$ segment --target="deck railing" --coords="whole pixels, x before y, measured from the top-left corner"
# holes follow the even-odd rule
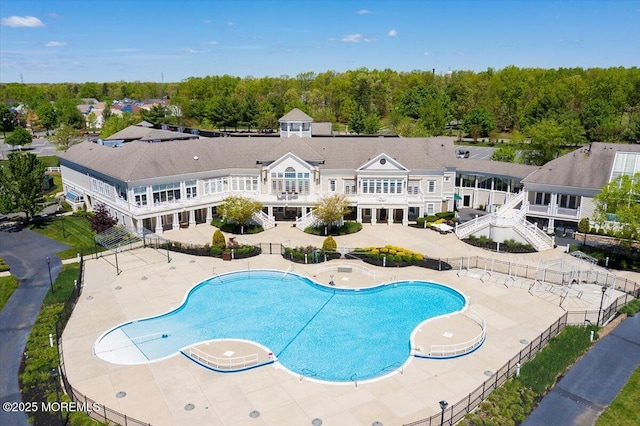
[[[473,351],[482,345],[486,337],[486,323],[483,317],[473,310],[470,309],[466,312],[462,314],[480,326],[481,330],[480,334],[468,341],[463,343],[446,345],[431,345],[427,358],[448,358],[462,355]],[[424,357],[426,356],[416,355],[418,357]]]
[[[237,357],[217,357],[206,353],[194,347],[189,347],[187,353],[187,355],[191,358],[212,368],[222,370],[229,371],[245,369],[251,366],[256,366],[258,363],[258,354],[253,354]]]

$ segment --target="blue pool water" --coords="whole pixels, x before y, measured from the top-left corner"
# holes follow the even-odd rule
[[[152,361],[175,354],[181,349],[199,342],[215,339],[243,339],[256,342],[271,350],[283,366],[299,374],[326,381],[339,381],[364,380],[384,375],[399,368],[410,357],[410,335],[419,324],[430,318],[462,310],[466,304],[466,297],[451,288],[433,283],[404,281],[359,291],[331,288],[318,285],[306,278],[277,271],[243,271],[209,279],[191,289],[180,308],[160,316],[127,323],[105,333],[98,342],[114,332],[121,332],[134,341],[147,360]],[[144,337],[159,333],[166,334],[166,338],[145,340]]]

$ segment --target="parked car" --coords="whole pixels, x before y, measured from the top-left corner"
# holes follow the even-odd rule
[[[459,149],[457,153],[457,158],[469,158],[470,154],[470,151],[466,150]]]

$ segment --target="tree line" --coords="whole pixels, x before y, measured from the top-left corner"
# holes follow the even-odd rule
[[[578,145],[592,141],[619,142],[640,140],[640,68],[571,68],[547,69],[508,67],[498,70],[490,68],[483,72],[455,71],[440,75],[427,71],[402,72],[364,68],[342,72],[302,73],[294,77],[241,78],[228,75],[189,78],[178,83],[122,82],[101,83],[27,84],[12,83],[0,85],[0,99],[25,103],[48,129],[47,123],[75,125],[73,114],[59,113],[56,120],[49,119],[51,102],[61,103],[60,108],[86,97],[106,101],[128,98],[141,100],[167,98],[170,106],[143,114],[149,121],[211,129],[273,130],[277,128],[279,118],[293,108],[299,108],[319,122],[328,121],[355,133],[389,132],[409,137],[435,136],[451,133],[452,128],[459,128],[467,137],[496,140],[505,134],[516,141],[525,139],[552,148],[527,160],[534,164],[557,156],[556,146]]]

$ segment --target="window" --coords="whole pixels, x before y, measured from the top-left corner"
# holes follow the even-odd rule
[[[432,203],[428,203],[427,206],[427,215],[433,215],[435,212],[435,205]]]
[[[430,193],[434,193],[435,191],[436,182],[432,180],[428,181],[428,192]]]
[[[577,209],[577,196],[565,195],[564,194],[559,196],[559,198],[558,207],[570,209]]]
[[[356,194],[356,182],[353,180],[345,180],[344,183],[344,193],[348,195],[352,195]]]
[[[92,179],[92,187],[93,191],[99,193],[108,197],[110,197],[110,192],[111,186],[107,183],[97,179],[93,178]]]
[[[117,195],[120,199],[127,200],[127,188],[119,185],[116,185],[116,191]]]
[[[171,202],[175,202],[181,198],[180,189],[180,184],[176,182],[167,184],[155,185],[152,186],[153,202],[155,204],[160,203]]]
[[[310,174],[307,172],[303,172],[297,173],[295,169],[289,166],[284,173],[271,173],[272,182],[271,186],[273,194],[280,194],[284,192],[293,193],[297,193],[305,195],[309,194],[310,190]],[[257,178],[256,178],[254,190],[258,190],[257,183]]]
[[[329,191],[332,192],[336,192],[336,180],[332,179],[330,180],[329,181]]]
[[[187,199],[196,198],[197,196],[197,183],[194,179],[190,181],[186,181],[185,184],[185,189],[186,197]]]
[[[536,192],[535,195],[535,199],[534,204],[539,205],[548,205],[550,204],[550,200],[551,194],[549,193],[544,193]]]
[[[482,176],[478,177],[478,188],[487,189],[491,189],[492,185],[492,178],[488,177],[487,177]]]
[[[640,153],[622,152],[617,152],[615,156],[614,164],[612,170],[610,181],[615,180],[618,176],[625,175],[631,176],[640,171]]]
[[[231,183],[232,191],[258,191],[258,177],[231,177]]]
[[[451,179],[451,177],[449,176],[445,176],[444,178],[444,182],[447,183],[449,183]]]
[[[204,194],[207,195],[222,193],[228,191],[228,178],[224,177],[225,178],[221,178],[211,179],[204,182]]]
[[[141,186],[143,187],[138,187],[134,188],[134,194],[135,204],[138,206],[146,206],[147,204],[147,187],[145,186]]]
[[[410,195],[418,195],[420,191],[420,181],[409,181],[407,187],[407,193]]]
[[[361,185],[361,193],[366,194],[401,194],[403,185],[401,180],[379,179],[360,179]],[[346,189],[346,183],[345,186]]]

